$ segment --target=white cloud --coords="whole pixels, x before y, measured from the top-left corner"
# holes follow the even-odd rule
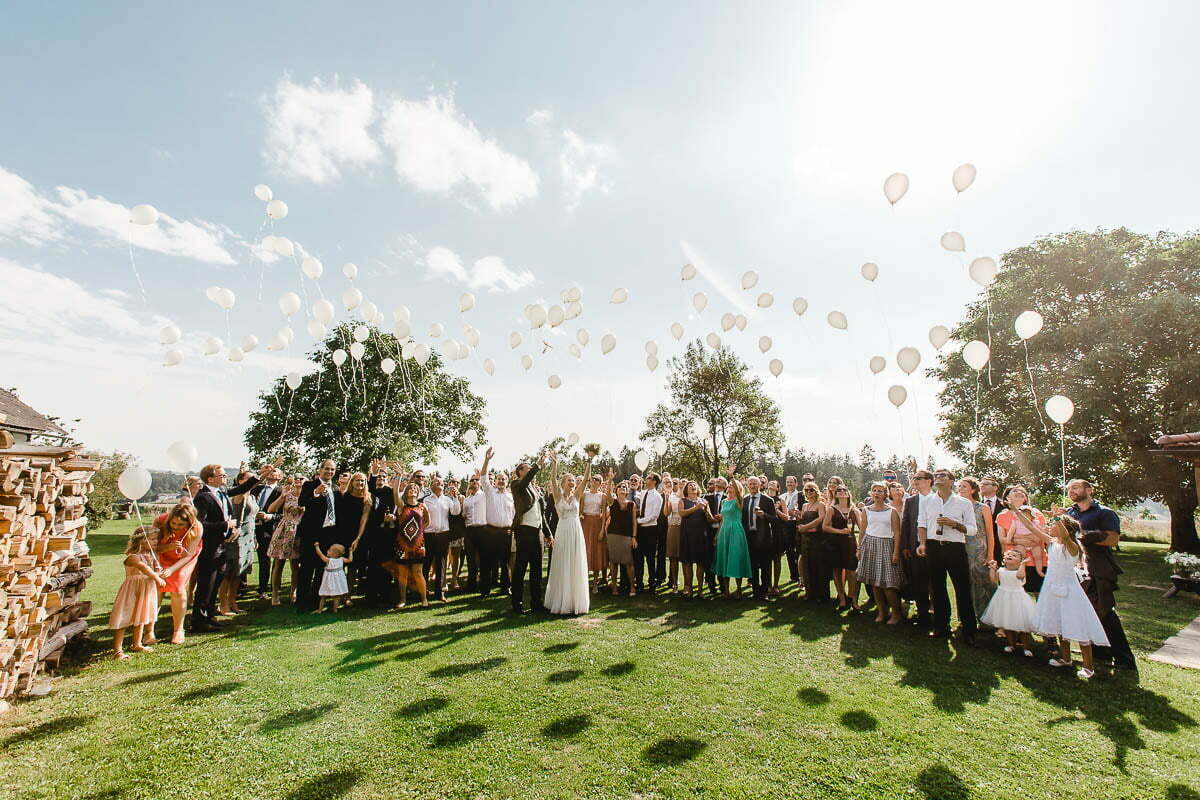
[[[370,88],[357,81],[348,89],[333,88],[325,88],[318,78],[307,87],[283,79],[276,87],[274,94],[266,103],[267,127],[265,158],[281,173],[320,184],[338,178],[344,168],[362,167],[378,161],[382,150],[368,131],[375,117],[374,96]]]
[[[457,110],[452,94],[431,96],[423,102],[395,100],[383,123],[382,140],[394,152],[396,173],[401,180],[424,192],[451,194],[464,187],[478,193],[493,210],[502,211],[537,196],[539,177],[527,162],[503,149],[495,140],[485,138],[470,120]]]
[[[559,158],[564,197],[568,212],[575,211],[584,195],[592,191],[609,192],[610,184],[600,175],[600,164],[612,156],[611,148],[604,144],[586,142],[571,129],[564,129],[563,134],[564,144]]]
[[[238,241],[238,236],[225,227],[202,220],[180,221],[161,211],[159,221],[153,226],[134,226],[129,222],[130,208],[98,196],[90,196],[85,190],[60,186],[56,188],[57,197],[43,195],[20,176],[0,168],[0,239],[9,238],[36,245],[65,240],[72,225],[89,230],[112,242],[124,244],[132,238],[132,245],[151,251],[219,264],[235,264],[235,260],[226,247],[226,239]]]
[[[537,109],[530,113],[526,119],[526,123],[535,128],[539,129],[543,128],[553,121],[554,115],[552,110],[548,108]]]
[[[476,260],[469,270],[465,267],[460,256],[448,248],[441,246],[434,246],[428,251],[422,261],[430,278],[445,277],[454,279],[474,289],[486,289],[492,292],[513,292],[532,284],[535,280],[533,273],[528,270],[513,270],[499,256],[486,256]]]

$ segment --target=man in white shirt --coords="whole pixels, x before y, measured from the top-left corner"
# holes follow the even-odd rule
[[[639,492],[636,497],[637,511],[637,529],[635,533],[636,546],[634,555],[636,588],[639,593],[645,591],[644,580],[649,579],[649,593],[654,594],[659,584],[655,569],[658,547],[658,525],[664,502],[663,495],[658,491],[659,477],[656,473],[650,473],[645,476],[645,489]]]
[[[488,480],[488,469],[494,450],[488,447],[481,471],[481,486],[485,500],[485,528],[480,541],[480,595],[485,598],[489,595],[498,575],[501,594],[508,594],[510,590],[508,563],[512,545],[512,528],[514,516],[514,499],[508,487],[508,474],[499,471],[492,480]]]
[[[783,534],[784,554],[789,570],[789,579],[800,587],[803,567],[800,554],[799,537],[796,519],[805,501],[796,476],[790,475],[785,478],[786,491],[780,495],[779,499],[782,510],[780,523]]]
[[[921,514],[927,498],[932,494],[933,476],[930,471],[919,469],[912,474],[911,483],[915,491],[905,498],[901,519],[901,561],[907,582],[902,591],[902,597],[914,604],[916,615],[912,620],[913,624],[921,628],[931,628],[932,624],[928,559],[917,555],[920,542],[918,530],[922,518]]]
[[[534,482],[537,472],[549,459],[544,452],[536,464],[520,463],[514,470],[512,489],[514,508],[514,533],[515,553],[512,566],[511,587],[512,611],[516,614],[525,613],[523,608],[525,575],[528,569],[530,588],[530,610],[545,612],[544,599],[542,591],[542,530],[544,519],[540,494]],[[553,538],[547,538],[547,544],[553,547]]]
[[[921,504],[918,534],[920,542],[916,554],[927,559],[934,610],[933,628],[929,633],[930,638],[944,638],[950,636],[950,605],[946,582],[947,574],[953,584],[964,644],[974,646],[977,621],[971,597],[969,567],[966,549],[966,537],[977,535],[976,517],[973,504],[953,491],[954,476],[949,470],[939,469],[933,475],[935,491]]]
[[[449,524],[450,514],[461,514],[461,505],[458,499],[443,493],[444,483],[441,475],[436,474],[431,478],[430,493],[422,501],[428,510],[429,520],[424,533],[426,554],[423,566],[427,586],[437,600],[446,602],[445,591],[445,571],[450,539]],[[436,580],[430,583],[431,572]]]
[[[478,589],[479,569],[479,549],[480,541],[486,528],[486,497],[482,492],[480,476],[477,472],[469,478],[465,497],[461,500],[465,530],[464,554],[467,562],[467,573],[466,588],[468,592],[474,592]]]

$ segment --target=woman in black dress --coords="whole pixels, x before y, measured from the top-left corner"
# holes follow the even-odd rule
[[[629,483],[622,482],[614,488],[609,484],[605,485],[606,498],[611,498],[608,508],[608,517],[605,535],[610,572],[610,582],[612,594],[617,596],[621,569],[624,568],[625,580],[629,588],[629,596],[637,595],[633,572],[633,549],[637,547],[633,534],[633,529],[636,506],[629,498]]]
[[[368,483],[367,476],[362,473],[353,473],[345,491],[335,491],[335,531],[331,541],[323,546],[326,553],[330,544],[340,544],[349,553],[353,554],[359,544],[368,521],[371,504],[371,495],[367,487]],[[348,579],[353,582],[351,586],[352,593],[359,588],[362,572],[359,559],[355,558],[348,566]],[[349,597],[344,605],[351,605]]]
[[[703,585],[706,558],[709,550],[710,526],[713,520],[708,503],[700,498],[700,486],[694,481],[690,481],[684,486],[680,512],[682,519],[681,525],[679,558],[683,566],[684,587],[683,596],[691,597],[694,573],[697,595]]]
[[[822,527],[825,532],[835,537],[833,553],[834,579],[838,602],[837,609],[843,611],[848,609],[859,610],[857,599],[859,587],[856,571],[858,566],[856,533],[862,530],[858,512],[852,503],[849,488],[840,484],[833,489],[833,504],[828,507]]]
[[[391,558],[396,531],[395,496],[393,488],[384,479],[382,462],[377,460],[372,463],[372,474],[367,484],[371,499],[366,525],[355,560],[365,572],[364,589],[367,602],[375,606],[389,607],[395,604],[395,585],[392,575],[382,566],[383,562]]]
[[[798,534],[801,538],[804,557],[805,600],[822,605],[830,600],[829,585],[833,575],[833,555],[831,551],[831,536],[822,530],[826,507],[817,484],[810,481],[803,485],[804,502],[798,511]]]

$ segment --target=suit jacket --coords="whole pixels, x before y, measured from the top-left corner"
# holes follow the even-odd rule
[[[720,507],[722,502],[726,497],[726,493],[722,492],[716,492],[712,493],[706,493],[701,498],[708,504],[711,514],[715,516],[721,513]],[[718,528],[720,523],[714,521],[710,526],[715,529]]]
[[[522,477],[513,481],[510,486],[514,502],[514,517],[513,524],[514,528],[520,525],[524,515],[539,499],[537,492],[531,484],[539,469],[539,465],[533,463]],[[543,524],[547,516],[543,512]]]
[[[919,494],[912,494],[905,498],[901,520],[901,549],[915,552],[920,543],[918,534],[920,501],[923,497]]]
[[[335,492],[331,484],[322,495],[315,495],[315,489],[322,482],[314,477],[303,484],[298,500],[298,505],[304,510],[297,527],[296,537],[304,546],[302,554],[312,550],[311,544],[320,540],[330,502],[335,502]]]
[[[203,529],[202,540],[205,547],[210,549],[221,545],[230,532],[228,525],[229,517],[225,512],[225,508],[218,495],[218,491],[207,485],[203,485],[193,499],[193,505]],[[258,484],[258,477],[253,477],[243,483],[225,491],[226,496],[232,497],[245,493]]]
[[[539,500],[542,508],[542,530],[543,536],[553,537],[559,521],[555,502],[552,495],[541,495]]]
[[[256,536],[260,539],[269,540],[281,516],[281,512],[271,515],[267,511],[271,504],[279,498],[282,492],[279,483],[268,491],[259,505],[261,511],[268,514],[269,518],[257,523],[255,528]],[[258,501],[257,491],[254,498]]]
[[[768,546],[771,541],[772,526],[778,517],[774,498],[759,492],[757,507],[764,512],[764,516],[755,520],[755,529],[751,530],[751,495],[747,494],[742,500],[741,514],[743,527],[746,533],[748,544],[752,549],[756,547],[761,548]]]

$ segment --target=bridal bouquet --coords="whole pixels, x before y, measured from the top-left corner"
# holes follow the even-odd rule
[[[583,447],[584,453],[590,457],[597,457],[601,451],[601,447],[599,443],[591,442],[593,443],[586,443]]]

